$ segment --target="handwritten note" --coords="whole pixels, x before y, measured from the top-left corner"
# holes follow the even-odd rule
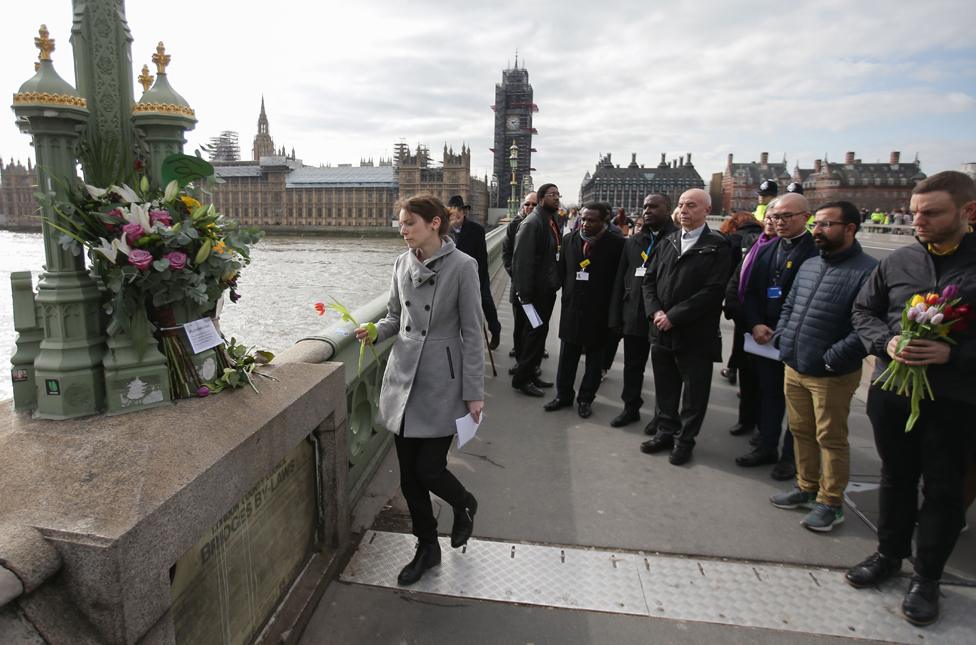
[[[183,326],[194,354],[199,353],[222,344],[223,340],[214,325],[212,319],[208,318],[204,318],[186,323]]]

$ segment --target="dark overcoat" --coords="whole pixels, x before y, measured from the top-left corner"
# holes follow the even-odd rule
[[[623,335],[642,336],[646,337],[649,333],[642,292],[643,277],[636,275],[638,267],[650,267],[650,257],[645,259],[642,254],[646,253],[654,238],[654,246],[677,228],[669,217],[664,226],[657,233],[645,226],[638,234],[628,237],[625,241],[613,289],[609,323],[611,328],[621,328]]]
[[[591,244],[589,262],[584,270],[579,266],[584,260],[583,241],[579,231],[564,235],[562,243],[562,254],[559,265],[560,277],[562,281],[562,292],[559,339],[579,345],[600,345],[606,342],[609,328],[609,315],[611,294],[625,239],[607,230],[596,243]],[[578,280],[576,274],[582,270],[588,274],[589,280]]]

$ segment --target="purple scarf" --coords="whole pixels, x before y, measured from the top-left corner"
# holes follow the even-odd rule
[[[778,236],[769,236],[764,232],[759,237],[749,250],[742,262],[738,287],[738,296],[741,304],[744,300],[744,294],[751,272],[755,258],[763,247],[776,240]]]

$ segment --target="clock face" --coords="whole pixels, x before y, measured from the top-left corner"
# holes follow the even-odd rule
[[[519,129],[520,121],[518,116],[511,116],[506,119],[507,128],[510,130],[514,130]]]

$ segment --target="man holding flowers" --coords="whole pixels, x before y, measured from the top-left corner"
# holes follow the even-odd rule
[[[852,322],[868,352],[878,357],[874,382],[868,395],[867,410],[882,463],[880,491],[877,552],[846,572],[847,581],[855,587],[872,587],[900,570],[902,559],[911,555],[911,540],[917,524],[914,572],[902,606],[903,615],[914,624],[927,625],[938,619],[939,580],[964,522],[963,483],[973,439],[976,408],[972,398],[976,388],[976,332],[968,327],[971,316],[969,306],[976,301],[976,237],[968,224],[976,212],[976,186],[970,176],[948,170],[921,181],[912,192],[911,207],[917,243],[902,247],[883,259],[860,292],[853,307]],[[917,497],[919,477],[924,480],[923,501],[919,509]]]

